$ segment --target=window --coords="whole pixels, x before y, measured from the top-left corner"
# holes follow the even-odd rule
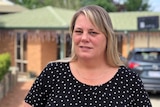
[[[20,72],[26,72],[27,70],[27,60],[26,62],[27,58],[27,34],[23,32],[18,32],[16,36],[16,43],[15,41],[16,45],[16,65],[19,69]]]

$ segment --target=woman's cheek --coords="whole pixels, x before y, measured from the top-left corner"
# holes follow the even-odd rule
[[[79,36],[78,38],[77,36],[73,38],[73,40],[76,45],[79,44],[80,40],[81,40]]]

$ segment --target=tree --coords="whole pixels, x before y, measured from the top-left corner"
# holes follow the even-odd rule
[[[106,10],[109,12],[113,12],[117,11],[116,4],[115,6],[114,0],[82,0],[81,6],[90,5],[94,4],[97,5],[101,6]]]
[[[148,0],[126,0],[124,3],[126,11],[148,11],[148,10],[150,6],[148,3]]]
[[[80,1],[82,0],[10,0],[17,4],[19,4],[25,7],[30,9],[43,7],[46,6],[51,5],[49,6],[58,7],[72,9],[76,9],[80,7]]]
[[[44,1],[42,0],[10,0],[17,4],[19,4],[27,8],[31,9],[41,7],[44,5]],[[48,3],[48,0],[47,1]],[[50,1],[51,0],[49,0],[49,1]]]
[[[150,6],[148,4],[148,0],[124,0],[124,4],[121,4],[117,1],[119,0],[10,0],[17,4],[19,4],[25,7],[30,9],[43,7],[46,6],[50,5],[50,6],[63,8],[72,9],[78,9],[83,6],[95,4],[96,5],[102,6],[103,8],[109,12],[124,11],[146,11],[148,10]]]

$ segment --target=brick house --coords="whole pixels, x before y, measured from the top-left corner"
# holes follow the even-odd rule
[[[160,27],[156,28],[158,29],[146,30],[138,30],[138,24],[137,19],[140,17],[145,17],[158,16],[159,19],[160,17],[160,12],[156,12],[144,11],[145,12],[139,11],[141,12],[138,11],[134,12],[118,12],[108,13],[110,14],[114,29],[118,38],[118,44],[119,50],[122,55],[122,56],[127,57],[128,54],[133,48],[138,47],[153,47],[160,48]],[[160,26],[160,21],[158,23]]]
[[[13,2],[6,0],[0,0],[0,15],[9,14],[20,12],[27,10],[28,9],[20,5],[16,4],[13,3]]]
[[[70,40],[69,31],[68,33],[69,29],[70,20],[74,12],[73,10],[62,9],[58,8],[53,8],[49,6],[47,6],[47,7],[30,10],[14,14],[5,15],[1,16],[0,23],[0,53],[8,52],[11,54],[12,62],[12,66],[16,66],[19,68],[20,72],[34,72],[37,74],[39,74],[49,61],[53,61],[59,59],[69,56],[70,51],[69,53],[68,47],[70,50]]]
[[[55,8],[48,6],[46,7],[32,10],[28,10],[23,12],[10,15],[2,16],[0,20],[0,53],[5,52],[9,52],[12,57],[12,65],[19,68],[21,72],[30,72],[28,71],[36,72],[36,74],[39,74],[46,64],[50,61],[61,59],[70,55],[71,43],[68,30],[71,19],[75,11],[71,10]],[[121,12],[117,13],[115,12],[110,14],[114,29],[118,38],[118,44],[119,50],[123,57],[127,57],[129,51],[136,47],[160,47],[160,28],[154,30],[148,31],[139,31],[137,27],[137,18],[141,16],[160,16],[160,13],[156,12]]]

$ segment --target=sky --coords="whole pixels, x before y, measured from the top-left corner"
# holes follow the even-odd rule
[[[156,12],[160,12],[160,0],[149,0],[149,5],[151,5],[150,11],[151,10],[152,10]]]
[[[149,0],[149,5],[151,6],[149,10],[151,10],[155,12],[160,12],[160,0]],[[124,0],[114,0],[117,1],[123,4]]]

